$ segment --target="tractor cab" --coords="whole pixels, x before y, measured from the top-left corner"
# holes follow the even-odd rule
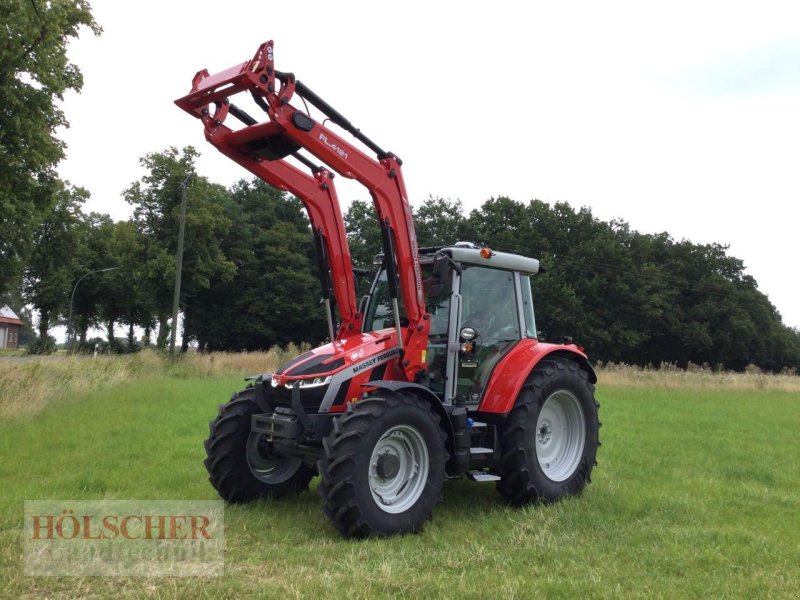
[[[432,316],[426,355],[427,375],[421,382],[438,396],[444,404],[460,403],[478,406],[494,367],[522,339],[537,339],[531,289],[531,276],[539,272],[539,260],[494,251],[461,241],[455,246],[420,249],[420,259],[423,275],[426,310]],[[395,328],[393,307],[389,292],[386,269],[382,267],[374,280],[365,309],[364,332]],[[402,303],[400,303],[401,326],[406,326]],[[379,255],[375,262],[382,266],[383,256]]]

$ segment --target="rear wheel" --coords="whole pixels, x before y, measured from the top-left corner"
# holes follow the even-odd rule
[[[350,538],[420,531],[440,498],[446,463],[445,437],[439,418],[427,402],[414,396],[400,393],[382,392],[380,396],[358,402],[350,413],[334,421],[332,433],[323,441],[323,458],[317,463],[322,480],[317,488],[324,501],[324,511],[339,531]]]
[[[314,473],[300,458],[280,456],[272,453],[271,445],[263,434],[251,433],[251,416],[263,412],[255,401],[253,391],[248,389],[234,395],[228,403],[220,406],[217,418],[209,423],[210,435],[204,444],[208,456],[204,462],[210,476],[209,480],[224,500],[231,502],[251,502],[262,496],[279,497],[306,490]]]
[[[587,374],[573,361],[559,357],[543,360],[538,364],[524,385],[511,412],[507,416],[500,442],[502,450],[500,468],[501,479],[497,484],[498,491],[512,504],[519,505],[531,502],[553,502],[565,496],[579,494],[589,482],[599,444],[598,433],[600,423],[598,419],[598,405],[594,398],[594,387],[588,380]]]

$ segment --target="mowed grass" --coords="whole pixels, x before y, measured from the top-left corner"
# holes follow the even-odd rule
[[[23,577],[22,502],[39,499],[216,499],[202,464],[208,420],[216,414],[216,407],[244,384],[239,377],[173,377],[161,375],[112,386],[49,404],[41,413],[6,420],[0,427],[0,598],[32,597],[283,598],[412,598],[777,597],[800,596],[800,396],[797,392],[733,390],[719,391],[656,390],[599,387],[603,441],[592,483],[582,496],[552,505],[513,509],[503,505],[492,484],[456,480],[446,483],[444,497],[422,534],[362,541],[345,540],[328,524],[314,489],[287,501],[269,501],[225,508],[225,576],[216,578]]]

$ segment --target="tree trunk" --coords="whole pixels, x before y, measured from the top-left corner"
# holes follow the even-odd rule
[[[78,333],[79,337],[79,343],[82,345],[86,343],[88,327],[88,325],[82,324]]]
[[[107,325],[108,332],[107,337],[109,345],[111,352],[114,348],[115,337],[114,339],[114,326],[115,320],[112,318],[108,320]]]
[[[49,327],[49,311],[40,310],[40,317],[38,326],[39,332],[39,336],[41,340],[45,340],[47,338]]]
[[[128,335],[128,342],[129,350],[133,350],[134,348],[135,343],[134,332],[134,326],[133,322],[129,322]]]
[[[151,329],[150,325],[146,325],[144,329],[143,342],[143,346],[148,348],[151,344]]]
[[[165,349],[168,343],[169,337],[169,315],[165,313],[161,313],[158,315],[159,329],[156,345],[158,349]]]

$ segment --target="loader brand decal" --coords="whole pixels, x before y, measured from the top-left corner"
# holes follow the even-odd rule
[[[347,159],[348,155],[344,150],[334,143],[330,143],[326,135],[320,132],[319,139],[321,141],[339,155],[342,159]]]
[[[407,224],[407,230],[409,234],[411,245],[413,261],[413,265],[416,282],[416,289],[418,301],[423,305],[423,313],[424,309],[421,269],[419,260],[417,239],[413,222],[413,217],[407,200],[403,207]]]
[[[387,362],[399,354],[400,348],[396,346],[392,348],[341,371],[332,376],[331,382],[319,408],[319,412],[324,413],[329,412],[342,386],[350,386],[352,379],[360,374],[365,373],[372,368]]]
[[[399,352],[399,348],[394,348],[390,350],[365,361],[355,366],[351,367],[352,372],[354,375],[359,373],[365,369],[370,368],[380,363],[384,362]]]

